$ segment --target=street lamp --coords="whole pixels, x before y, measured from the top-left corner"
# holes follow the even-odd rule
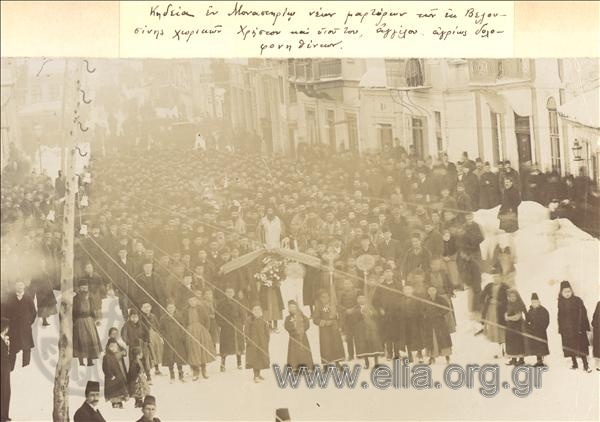
[[[583,161],[583,159],[581,155],[582,149],[583,149],[578,140],[579,139],[575,139],[574,142],[572,149],[574,158],[573,157],[574,161]]]

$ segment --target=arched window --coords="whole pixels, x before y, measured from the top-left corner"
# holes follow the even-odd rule
[[[406,65],[406,69],[405,73],[407,86],[410,87],[419,87],[424,85],[424,81],[422,68],[421,63],[419,59],[409,59]]]
[[[547,107],[549,119],[549,131],[551,151],[551,158],[552,168],[560,174],[561,172],[560,138],[559,133],[559,121],[556,103],[555,99],[552,97],[550,97],[547,102]]]

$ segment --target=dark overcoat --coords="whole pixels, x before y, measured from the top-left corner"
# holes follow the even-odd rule
[[[124,367],[121,367],[122,363],[122,359],[116,357],[112,352],[107,352],[104,356],[102,362],[102,370],[104,374],[104,395],[107,401],[116,398],[128,396],[127,379],[127,375]]]
[[[270,360],[268,352],[269,348],[270,330],[266,321],[261,318],[257,318],[253,315],[251,315],[246,322],[246,334],[248,338],[246,354],[246,368],[259,370],[264,369],[268,369],[270,365]]]
[[[310,369],[314,366],[310,345],[306,333],[310,325],[310,319],[303,314],[300,313],[294,316],[288,315],[285,320],[284,326],[289,335],[288,351],[287,358],[287,363],[292,369],[296,369],[300,366],[305,366]]]
[[[162,362],[163,366],[171,367],[174,364],[184,364],[186,359],[186,334],[182,327],[181,316],[177,310],[174,315],[164,314],[161,318],[159,324],[159,331],[164,340],[164,345]]]
[[[423,311],[423,343],[426,348],[432,349],[434,344],[433,339],[434,334],[437,342],[437,345],[440,350],[447,348],[452,347],[452,342],[449,328],[447,323],[446,314],[451,311],[448,309],[448,302],[442,297],[437,294],[434,300],[427,296],[427,300],[434,303],[422,303]]]
[[[244,350],[243,319],[243,312],[239,304],[233,300],[225,299],[217,304],[216,321],[218,326],[220,327],[219,348],[220,355],[223,356],[238,354],[242,354]]]
[[[537,308],[530,307],[526,316],[526,333],[537,338],[535,339],[528,337],[526,338],[526,342],[528,355],[539,356],[545,356],[549,354],[549,350],[547,340],[547,330],[549,323],[549,314],[546,308],[540,306]]]
[[[561,296],[558,301],[558,326],[562,339],[563,352],[565,357],[582,356],[587,356],[589,352],[589,341],[587,335],[587,331],[591,331],[586,308],[582,300],[576,296],[571,296],[568,300]]]
[[[24,293],[20,301],[15,293],[11,293],[8,297],[3,309],[3,316],[10,320],[8,334],[10,341],[10,349],[12,354],[22,350],[27,350],[33,348],[34,344],[32,332],[32,325],[35,321],[36,317],[36,310],[34,302],[30,294]]]
[[[321,361],[325,364],[334,363],[345,359],[345,354],[340,330],[338,314],[333,312],[330,305],[325,305],[319,299],[315,305],[315,309],[312,316],[314,324],[319,326],[319,334]]]

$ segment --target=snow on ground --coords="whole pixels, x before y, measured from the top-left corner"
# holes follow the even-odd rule
[[[548,332],[551,355],[546,359],[550,370],[543,374],[541,389],[535,390],[526,398],[518,398],[508,389],[501,389],[495,398],[483,398],[477,390],[482,386],[477,380],[473,389],[451,390],[443,385],[440,390],[390,389],[384,392],[371,385],[366,389],[309,389],[303,383],[298,390],[278,388],[272,371],[263,371],[266,380],[258,385],[252,381],[251,370],[236,370],[233,356],[229,358],[227,372],[220,374],[218,362],[211,363],[208,370],[210,379],[192,382],[188,373],[185,383],[169,383],[168,375],[155,377],[151,392],[157,397],[159,414],[163,421],[204,421],[273,420],[274,408],[288,407],[292,418],[297,421],[354,420],[358,421],[395,420],[600,420],[599,403],[599,375],[570,370],[570,360],[563,358],[556,322],[556,302],[559,282],[564,279],[571,281],[577,294],[584,299],[590,318],[598,298],[599,268],[599,242],[581,231],[565,220],[549,221],[543,206],[525,201],[520,208],[520,229],[515,238],[517,258],[517,286],[527,304],[532,291],[536,291],[552,316]],[[36,342],[31,365],[25,368],[17,367],[12,374],[12,389],[11,415],[14,421],[51,421],[53,380],[57,354],[56,343],[58,317],[51,320],[52,327],[43,328],[36,322],[34,333]],[[463,366],[469,364],[499,364],[501,380],[511,382],[511,368],[505,365],[506,359],[493,359],[498,349],[482,336],[473,336],[474,327],[468,316],[465,292],[459,292],[454,302],[458,322],[457,331],[453,336],[454,343],[452,361]],[[72,414],[81,403],[86,380],[103,380],[98,366],[80,368],[74,359],[72,369],[70,404]],[[484,229],[486,241],[482,248],[484,255],[498,243],[504,245],[509,241],[497,231],[496,209],[476,212],[476,219]],[[116,410],[102,400],[100,408],[107,421],[135,421],[142,415],[130,399],[122,410]],[[120,326],[120,313],[115,299],[106,299],[104,303],[105,319],[99,331],[104,344],[109,326]],[[288,337],[283,331],[271,337],[270,351],[272,363],[285,364]],[[308,333],[315,361],[319,361],[318,329],[312,325]],[[434,381],[442,381],[445,365],[439,362],[432,366]],[[284,290],[284,297],[294,297],[297,285]],[[361,381],[368,381],[370,372],[362,370]],[[356,360],[349,364],[362,363]]]

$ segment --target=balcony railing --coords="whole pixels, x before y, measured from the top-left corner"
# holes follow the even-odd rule
[[[531,76],[527,61],[520,59],[477,59],[475,60],[470,60],[469,66],[470,78],[471,82],[476,83],[497,83],[506,82],[512,80],[528,80]]]
[[[319,62],[319,78],[334,78],[341,77],[342,73],[342,64],[341,59],[335,59],[333,60],[326,60]]]

